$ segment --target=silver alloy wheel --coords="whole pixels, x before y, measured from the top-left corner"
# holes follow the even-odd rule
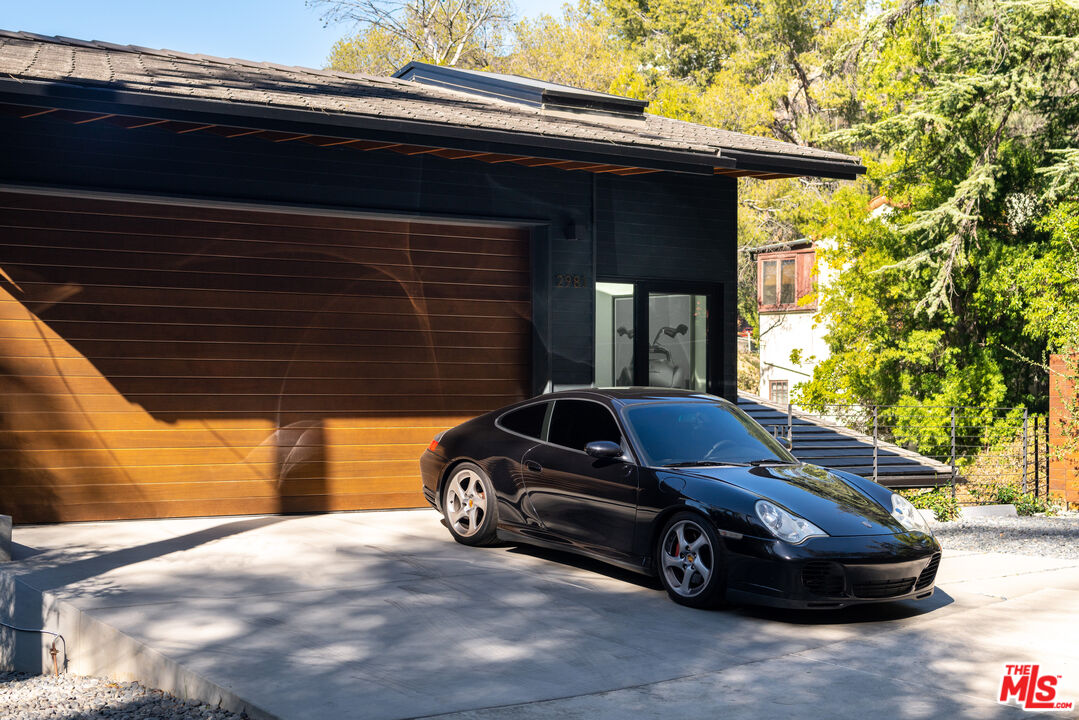
[[[661,562],[665,580],[672,591],[683,597],[693,597],[701,593],[707,585],[714,569],[714,549],[702,527],[692,520],[682,520],[671,527],[664,538],[661,548]]]
[[[448,483],[445,498],[445,509],[447,518],[455,532],[462,537],[469,537],[476,534],[487,513],[488,492],[484,479],[473,470],[468,468],[457,471]]]

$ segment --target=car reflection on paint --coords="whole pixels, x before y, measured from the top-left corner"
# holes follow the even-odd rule
[[[424,493],[459,543],[475,546],[507,541],[570,551],[659,578],[672,600],[692,607],[710,607],[728,601],[796,608],[836,608],[855,604],[926,598],[932,594],[941,549],[921,515],[903,497],[861,476],[801,463],[737,406],[712,395],[651,387],[568,391],[548,394],[477,417],[437,436],[420,459]]]

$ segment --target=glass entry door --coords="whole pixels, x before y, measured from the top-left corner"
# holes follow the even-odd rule
[[[677,388],[707,392],[708,338],[708,295],[699,294],[648,292],[648,318],[647,377],[649,386]]]
[[[645,282],[600,282],[596,284],[595,343],[595,385],[600,386],[625,386],[629,385],[678,388],[702,392],[714,392],[713,383],[718,384],[718,351],[711,318],[717,316],[718,291],[711,287],[691,287]]]

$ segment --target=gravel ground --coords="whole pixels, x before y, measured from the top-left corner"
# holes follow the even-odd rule
[[[246,717],[192,701],[181,700],[159,690],[145,688],[137,683],[118,683],[98,678],[62,674],[58,678],[51,675],[30,675],[26,673],[0,672],[0,717],[4,720],[169,720],[240,720]]]
[[[1070,513],[1060,516],[1048,517],[990,518],[951,521],[946,523],[933,523],[933,532],[945,550],[954,550],[1009,553],[1079,560],[1079,513]]]

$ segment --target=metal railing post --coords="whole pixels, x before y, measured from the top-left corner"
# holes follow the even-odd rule
[[[1034,430],[1033,434],[1034,440],[1034,491],[1035,499],[1039,497],[1040,485],[1039,438],[1039,416],[1034,416]]]
[[[1024,407],[1023,422],[1022,455],[1022,475],[1021,490],[1025,495],[1028,486],[1027,477],[1028,445],[1028,421],[1029,417],[1028,410]]]
[[[956,499],[956,407],[952,405],[951,412],[951,450],[950,457],[951,471],[950,482],[952,499]]]
[[[873,478],[874,482],[878,482],[878,406],[874,404],[873,409]]]
[[[1045,430],[1044,435],[1045,446],[1044,459],[1045,466],[1044,473],[1046,484],[1046,499],[1050,499],[1050,473],[1051,451],[1050,426],[1048,415],[1044,426]]]

